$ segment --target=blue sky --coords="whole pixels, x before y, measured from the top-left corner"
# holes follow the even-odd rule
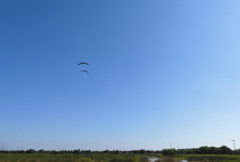
[[[0,5],[0,75],[0,145],[9,150],[24,149],[34,149],[57,150],[68,149],[115,150],[147,149],[160,150],[171,146],[175,148],[190,148],[204,146],[214,146],[218,147],[225,145],[233,149],[232,139],[236,139],[236,148],[240,147],[239,137],[240,91],[240,44],[240,1],[234,0],[229,1],[221,0],[210,1],[206,0],[186,1],[131,0],[111,1],[103,0],[77,1],[79,0],[65,1],[61,0],[41,1],[26,0],[22,1],[14,1],[1,0]],[[90,65],[76,65],[83,61],[87,61]],[[80,72],[80,70],[88,70],[89,74]]]

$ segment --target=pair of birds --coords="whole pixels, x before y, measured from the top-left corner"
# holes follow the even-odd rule
[[[81,64],[89,65],[89,64],[85,62],[81,62],[77,65],[83,65]],[[82,70],[79,72],[84,72],[89,73],[87,70]]]

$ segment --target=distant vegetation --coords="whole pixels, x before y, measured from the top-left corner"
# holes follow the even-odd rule
[[[53,150],[44,150],[42,149],[37,151],[33,149],[25,150],[14,150],[8,151],[4,150],[0,151],[0,162],[148,162],[147,156],[156,156],[160,157],[159,162],[175,162],[180,160],[178,159],[185,159],[189,161],[208,162],[214,161],[225,162],[231,162],[240,161],[240,149],[236,150],[237,151],[232,150],[226,146],[216,147],[211,147],[203,146],[198,148],[182,149],[164,149],[160,151],[148,150],[135,150],[125,151],[113,150],[97,151],[74,149],[76,150],[63,150],[59,151]]]
[[[52,151],[42,149],[37,151],[32,149],[28,149],[30,150],[20,150],[4,151],[0,151],[0,162],[148,162],[148,159],[144,156],[149,155],[151,155],[155,153],[155,151],[140,150],[122,151],[116,150],[108,151],[110,150],[100,151],[82,150],[78,149],[74,150],[60,150],[62,151],[50,150]]]
[[[143,162],[147,162],[147,158],[144,157],[139,155],[122,155],[102,154],[90,154],[86,155],[82,154],[80,155],[60,154],[56,155],[48,154],[2,154],[4,155],[0,155],[0,162],[138,162],[136,161]]]
[[[163,161],[174,162],[177,160],[175,159],[185,159],[189,162],[240,162],[240,149],[236,150],[232,150],[226,146],[217,147],[213,147],[204,146],[197,148],[181,149],[175,150],[177,149],[163,149],[161,152],[161,154],[163,158],[163,160],[159,160],[159,162]],[[166,159],[165,157],[171,157]]]
[[[240,149],[239,149],[235,151],[231,150],[229,147],[222,145],[224,146],[219,147],[215,147],[211,146],[213,147],[204,146],[197,148],[181,149],[175,150],[177,149],[164,149],[160,152],[164,155],[168,155],[183,154],[240,154]]]
[[[82,154],[93,154],[91,153],[100,154],[143,154],[141,155],[150,154],[159,154],[162,152],[158,150],[157,151],[149,150],[142,150],[144,149],[138,150],[123,151],[115,150],[108,150],[100,151],[82,150],[78,149],[72,150],[62,150],[58,151],[54,150],[45,150],[41,149],[37,151],[33,149],[28,149],[30,150],[10,150],[8,151],[4,150],[0,151],[1,154],[35,154],[56,154],[54,155],[61,154],[75,154],[73,155]]]

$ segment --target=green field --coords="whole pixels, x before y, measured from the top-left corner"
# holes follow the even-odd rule
[[[13,154],[10,153],[6,154],[0,154],[0,162],[148,162],[148,160],[145,156],[147,155],[137,154],[120,154],[116,155],[116,154],[101,153],[79,154],[75,155],[71,154],[56,154],[58,155],[50,154],[41,154],[37,153],[33,154]],[[174,156],[170,157],[161,155],[159,154],[154,155],[162,158],[156,162],[178,162],[181,160],[188,160],[188,162],[240,162],[240,155],[219,155],[200,154],[202,155],[196,154],[178,154]]]
[[[142,155],[124,154],[119,155],[109,154],[98,154],[92,153],[90,154],[81,154],[77,155],[67,154],[60,155],[46,154],[0,154],[0,162],[145,162],[149,161]]]
[[[222,155],[216,154],[218,155],[210,154],[182,154],[174,156],[179,159],[185,159],[189,161],[187,162],[240,162],[240,155]]]

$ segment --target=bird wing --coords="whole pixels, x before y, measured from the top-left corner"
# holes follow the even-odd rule
[[[89,72],[85,70],[81,70],[80,72],[84,72],[89,73]]]
[[[82,62],[77,65],[79,65],[84,64],[89,65],[89,64],[85,62]]]

